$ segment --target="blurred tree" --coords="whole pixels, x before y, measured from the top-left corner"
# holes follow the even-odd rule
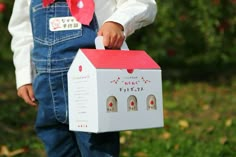
[[[191,69],[206,70],[211,71],[218,68],[225,68],[226,64],[228,67],[236,64],[236,34],[235,30],[236,22],[236,0],[196,0],[192,1],[184,0],[180,1],[158,1],[158,14],[154,24],[140,30],[128,39],[129,44],[131,49],[146,49],[151,55],[157,61],[165,68],[178,68],[182,70],[188,67]]]
[[[12,56],[7,53],[10,53],[10,40],[11,38],[9,33],[7,29],[8,24],[12,9],[12,5],[14,1],[2,0],[0,0],[0,31],[1,35],[0,44],[0,59],[3,58],[10,56]]]

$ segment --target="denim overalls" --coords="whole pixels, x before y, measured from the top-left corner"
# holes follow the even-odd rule
[[[45,145],[47,153],[49,157],[96,157],[119,156],[119,133],[117,132],[97,134],[81,132],[71,132],[68,128],[68,103],[67,80],[67,72],[72,62],[75,55],[79,48],[94,48],[94,40],[97,34],[98,25],[95,16],[89,26],[84,26],[80,29],[75,30],[57,31],[49,31],[49,20],[53,17],[64,17],[71,16],[67,4],[64,0],[58,0],[54,3],[46,8],[42,8],[42,0],[32,0],[30,10],[31,19],[34,42],[34,46],[32,52],[32,61],[36,70],[36,75],[33,83],[33,87],[36,99],[38,100],[38,112],[35,126],[37,134],[41,138]]]

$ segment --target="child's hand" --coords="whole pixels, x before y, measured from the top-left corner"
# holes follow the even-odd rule
[[[20,97],[28,104],[32,106],[36,106],[37,105],[36,102],[33,91],[32,84],[28,84],[23,86],[22,86],[18,89],[17,93],[19,97]]]
[[[98,32],[98,36],[103,36],[103,42],[105,47],[112,49],[120,49],[124,41],[125,37],[123,31],[123,26],[121,24],[113,22],[105,22],[102,26]]]

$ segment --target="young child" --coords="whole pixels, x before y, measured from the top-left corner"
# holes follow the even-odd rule
[[[43,5],[43,0],[16,0],[14,6],[9,25],[9,31],[12,35],[12,49],[14,53],[14,61],[18,94],[27,104],[38,107],[38,112],[35,125],[37,135],[41,138],[45,145],[46,150],[48,157],[104,157],[109,156],[119,157],[119,132],[114,132],[97,134],[82,132],[69,132],[68,123],[67,72],[71,64],[76,53],[79,48],[94,48],[94,40],[97,35],[103,36],[103,40],[104,46],[113,49],[120,48],[125,38],[130,35],[136,30],[153,22],[157,12],[155,0],[94,0],[95,6],[95,10],[93,18],[89,25],[81,25],[78,21],[74,20],[72,16],[66,0],[56,0],[52,3],[46,6]],[[61,22],[65,22],[63,28],[58,26]]]

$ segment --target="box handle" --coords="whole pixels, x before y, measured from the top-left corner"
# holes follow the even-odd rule
[[[95,43],[96,49],[101,49],[105,50],[105,48],[103,42],[103,36],[97,36],[95,39]],[[121,50],[129,50],[129,49],[125,41],[124,41],[121,47]]]

